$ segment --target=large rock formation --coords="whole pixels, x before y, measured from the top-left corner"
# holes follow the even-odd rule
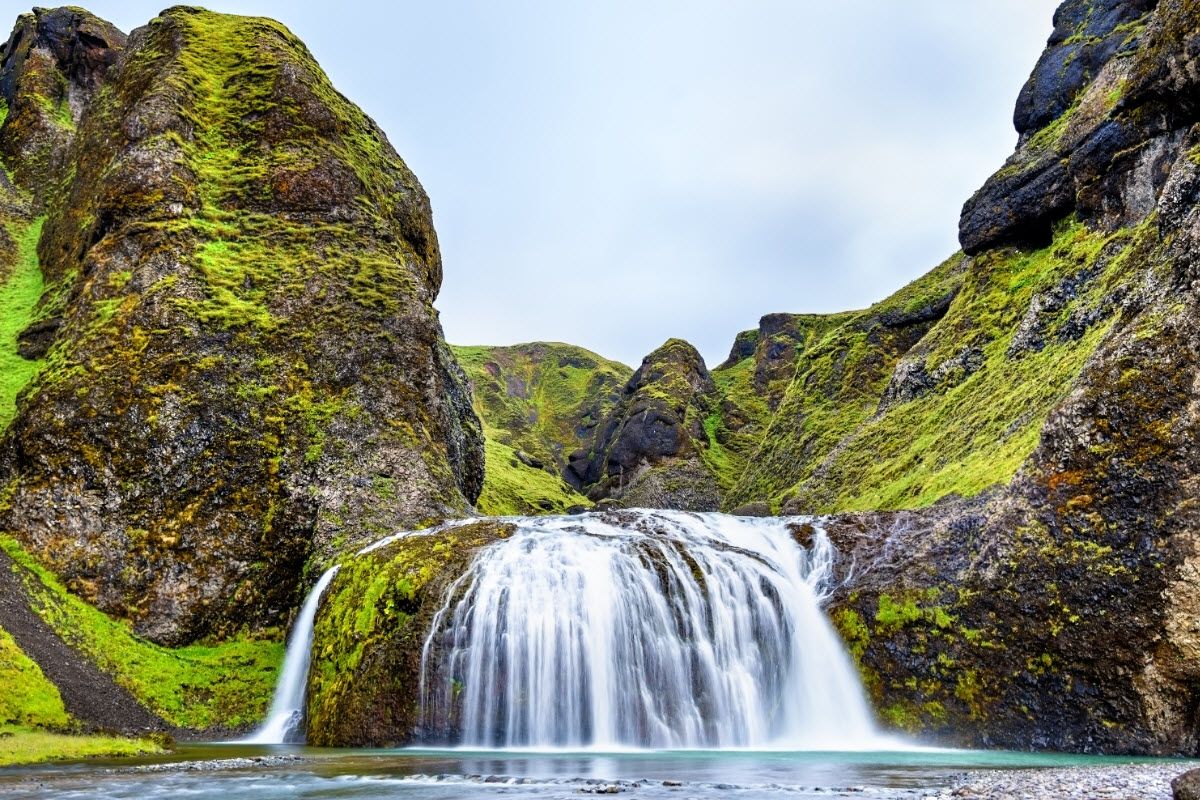
[[[37,250],[46,287],[22,340],[22,356],[46,361],[23,395],[2,443],[5,490],[0,522],[80,595],[112,614],[130,618],[141,635],[168,644],[280,623],[296,603],[304,563],[377,538],[383,532],[465,512],[481,491],[484,445],[464,376],[444,342],[432,304],[441,282],[441,260],[427,196],[373,121],[334,90],[306,48],[278,23],[175,6],[125,38],[81,11],[61,10],[22,17],[4,52],[0,88],[11,109],[0,134],[0,150],[33,209],[44,208],[45,220]]]
[[[706,458],[711,444],[706,426],[716,411],[716,386],[696,348],[681,340],[672,339],[646,357],[625,385],[620,400],[596,428],[589,442],[569,455],[569,480],[585,489],[592,500],[612,499],[627,507],[681,508],[699,510],[716,510],[721,505],[720,491]]]

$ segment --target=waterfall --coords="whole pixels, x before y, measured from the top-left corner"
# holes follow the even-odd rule
[[[246,743],[260,744],[303,743],[304,737],[303,722],[306,690],[311,654],[314,621],[321,597],[339,568],[335,565],[324,573],[310,592],[301,609],[288,643],[284,663],[275,691],[269,715],[265,723]]]
[[[421,667],[422,733],[426,740],[481,747],[631,747],[672,748],[764,747],[831,750],[881,747],[855,670],[820,606],[830,592],[835,551],[823,532],[814,529],[802,547],[786,519],[754,519],[715,514],[638,511],[616,517],[593,515],[520,519],[512,536],[480,551],[468,572],[451,585],[424,644]]]

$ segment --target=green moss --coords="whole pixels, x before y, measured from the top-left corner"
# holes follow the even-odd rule
[[[833,623],[841,635],[851,656],[855,662],[860,664],[865,650],[871,639],[871,631],[861,616],[852,608],[844,607],[836,610],[832,616]]]
[[[43,283],[37,252],[37,244],[40,237],[44,218],[40,218],[29,224],[9,223],[8,230],[17,244],[17,258],[0,285],[0,430],[6,428],[16,414],[16,397],[27,386],[41,366],[40,362],[26,360],[19,355],[17,337],[33,320],[35,306],[43,291]]]
[[[0,688],[0,727],[13,725],[36,727],[65,728],[70,722],[57,687],[46,679],[38,665],[22,652],[10,635],[0,628]],[[0,766],[4,757],[0,752]],[[5,743],[0,740],[0,750]]]
[[[95,758],[122,757],[165,752],[162,743],[149,739],[129,739],[98,735],[70,735],[20,727],[0,728],[0,767],[16,765]]]
[[[737,501],[799,497],[814,512],[924,507],[949,494],[972,496],[991,486],[1008,482],[1035,447],[1046,415],[1066,396],[1087,360],[1109,329],[1113,312],[1102,310],[1080,337],[1059,337],[1074,313],[1103,308],[1103,301],[1128,275],[1127,255],[1149,227],[1107,235],[1090,232],[1078,223],[1060,225],[1052,245],[1038,251],[998,250],[976,257],[959,277],[963,284],[947,313],[907,357],[920,359],[928,375],[944,364],[954,364],[965,350],[978,351],[982,363],[970,374],[958,367],[948,370],[940,382],[910,402],[898,403],[878,414],[878,406],[900,353],[889,357],[885,349],[887,330],[863,322],[880,316],[878,310],[841,328],[805,356],[806,367],[796,378],[736,489]],[[1041,348],[1010,354],[1008,349],[1036,294],[1083,273],[1096,273],[1061,310],[1038,321],[1046,329]],[[885,304],[910,308],[911,302],[896,297]],[[945,289],[951,276],[943,275],[935,283]],[[788,478],[796,481],[789,489],[780,485]]]
[[[879,713],[882,720],[890,727],[911,733],[919,732],[923,727],[920,713],[908,705],[899,702],[882,709]]]
[[[474,408],[481,420],[487,443],[485,486],[476,507],[485,513],[502,514],[560,513],[567,506],[589,504],[554,476],[516,462],[513,451],[521,451],[561,474],[571,453],[585,444],[585,436],[611,409],[633,370],[579,347],[553,342],[522,344],[509,347],[453,346],[452,351],[471,381]]]
[[[283,653],[282,643],[261,638],[242,638],[215,645],[199,644],[177,649],[162,648],[136,637],[125,623],[109,617],[68,592],[55,577],[39,565],[10,537],[0,537],[0,545],[23,569],[23,578],[37,612],[62,638],[111,675],[147,707],[174,725],[191,728],[240,725],[261,719],[268,708]]]
[[[492,516],[563,514],[570,506],[592,506],[591,501],[576,492],[559,478],[540,469],[534,469],[519,461],[513,448],[487,438],[485,445],[486,462],[484,486],[476,506],[480,513]]]
[[[488,521],[408,535],[382,548],[345,561],[327,591],[314,628],[313,658],[309,686],[309,742],[318,746],[339,740],[338,726],[361,724],[362,718],[398,715],[405,718],[396,727],[404,730],[415,711],[415,684],[405,679],[416,674],[409,670],[396,670],[391,666],[420,656],[422,643],[447,575],[458,577],[477,548],[511,534],[510,526]],[[395,697],[412,697],[413,705],[393,702]],[[379,696],[392,698],[385,709],[376,703]],[[414,623],[414,615],[427,614]]]
[[[939,590],[933,589],[924,593],[906,592],[898,601],[886,593],[879,595],[877,603],[876,624],[876,633],[883,635],[890,635],[907,626],[918,624],[934,632],[950,631],[958,618],[949,613],[940,602],[941,594]]]

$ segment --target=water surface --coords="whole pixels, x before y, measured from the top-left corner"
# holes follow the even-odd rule
[[[453,798],[576,798],[613,793],[625,798],[713,798],[806,798],[848,796],[909,799],[948,786],[953,775],[966,769],[1021,768],[1115,764],[1156,760],[1027,753],[935,750],[892,752],[815,752],[725,751],[529,752],[444,750],[349,750],[306,748],[302,746],[183,745],[175,755],[0,769],[0,798],[88,798],[134,800],[166,798],[221,798],[225,800],[282,800],[286,798],[411,798],[415,800],[449,800]],[[233,768],[137,772],[145,766],[289,754],[304,757],[301,762]]]

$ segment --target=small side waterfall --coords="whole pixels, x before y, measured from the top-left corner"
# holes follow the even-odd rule
[[[591,516],[522,519],[514,535],[481,551],[469,571],[451,586],[423,647],[421,684],[422,728],[426,740],[481,747],[627,747],[678,748],[767,747],[831,750],[881,747],[856,672],[820,606],[829,593],[835,551],[819,530],[803,548],[783,520],[739,518],[725,515],[643,511],[617,525],[610,518]]]
[[[275,691],[269,716],[263,725],[246,743],[261,744],[304,743],[303,721],[306,687],[311,656],[314,621],[321,597],[338,570],[336,565],[324,573],[310,592],[301,609],[288,643],[284,663]]]

